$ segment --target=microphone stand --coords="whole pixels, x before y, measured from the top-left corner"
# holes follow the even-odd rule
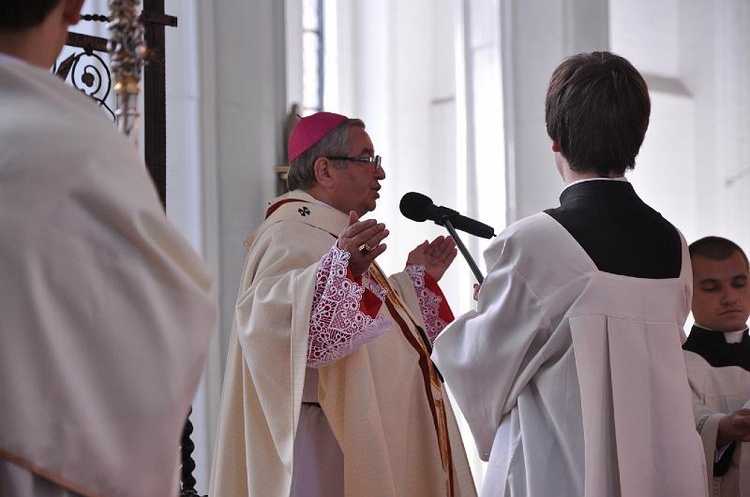
[[[478,267],[465,246],[458,236],[455,229],[451,223],[448,216],[441,216],[441,224],[446,227],[458,248],[468,263],[479,284],[481,285],[484,279]]]

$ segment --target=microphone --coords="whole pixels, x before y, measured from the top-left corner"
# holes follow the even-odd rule
[[[422,222],[429,219],[440,225],[445,225],[446,218],[455,228],[476,236],[489,239],[495,236],[494,229],[490,226],[470,218],[462,215],[456,211],[442,206],[436,206],[430,198],[422,194],[415,192],[409,192],[402,197],[399,207],[402,214],[413,221]]]

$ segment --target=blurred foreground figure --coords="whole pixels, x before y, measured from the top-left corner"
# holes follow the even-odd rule
[[[0,495],[9,497],[112,496],[144,497],[177,496],[179,488],[179,446],[181,433],[204,366],[209,339],[215,328],[216,306],[209,292],[210,270],[166,218],[153,185],[137,152],[92,101],[48,72],[66,39],[68,26],[78,22],[82,0],[3,0],[0,8],[0,261]]]

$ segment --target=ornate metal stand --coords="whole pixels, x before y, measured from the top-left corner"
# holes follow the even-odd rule
[[[144,9],[142,16],[145,27],[145,40],[149,50],[149,59],[144,69],[144,107],[145,111],[144,130],[146,136],[151,138],[144,143],[145,161],[157,188],[159,195],[164,203],[166,199],[166,121],[165,26],[177,27],[177,17],[165,15],[164,6],[164,0],[144,0]]]
[[[196,481],[193,476],[193,472],[196,466],[192,456],[195,446],[191,439],[191,435],[193,431],[193,427],[189,414],[182,434],[181,451],[181,497],[201,497],[195,489]]]
[[[141,0],[110,0],[110,16],[91,14],[81,16],[84,21],[109,22],[112,40],[72,32],[68,34],[67,46],[82,49],[55,65],[54,72],[94,99],[118,121],[118,127],[127,135],[135,139],[137,135],[138,113],[137,99],[139,92],[138,86],[142,67],[143,71],[144,100],[143,113],[145,162],[164,206],[166,201],[166,137],[165,26],[177,27],[177,18],[164,14],[164,0],[144,0],[143,11],[139,15],[135,9]],[[180,449],[181,457],[181,497],[200,497],[195,489],[196,481],[193,475],[196,466],[192,456],[195,446],[191,438],[193,426],[188,415],[183,431]],[[117,110],[113,110],[105,103],[113,87],[118,99]],[[108,45],[112,52],[110,59],[111,69],[100,54],[108,52]]]
[[[117,119],[118,127],[123,134],[135,141],[138,133],[137,124],[139,115],[138,106],[139,84],[142,65],[146,55],[146,47],[144,43],[144,29],[139,18],[137,9],[141,0],[109,0],[108,5],[111,12],[109,26],[110,33],[109,48],[112,71],[115,77],[115,91],[117,98],[117,109],[115,113]]]

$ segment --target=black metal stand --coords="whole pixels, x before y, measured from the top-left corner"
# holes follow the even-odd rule
[[[192,457],[195,446],[191,439],[191,435],[193,430],[193,426],[190,420],[191,407],[182,435],[182,439],[180,448],[181,458],[181,490],[180,497],[201,497],[195,489],[196,481],[193,475],[196,465]]]
[[[465,258],[478,282],[481,286],[483,282],[484,278],[475,262],[465,246],[458,236],[455,229],[447,216],[441,217],[441,224],[446,227],[457,246],[459,250]]]
[[[162,201],[166,203],[166,55],[165,26],[177,27],[177,17],[165,15],[165,0],[145,0],[142,17],[145,30],[144,36],[149,52],[149,62],[144,66],[143,77],[144,99],[144,117],[143,122],[145,139],[144,144],[144,156],[147,167]]]

